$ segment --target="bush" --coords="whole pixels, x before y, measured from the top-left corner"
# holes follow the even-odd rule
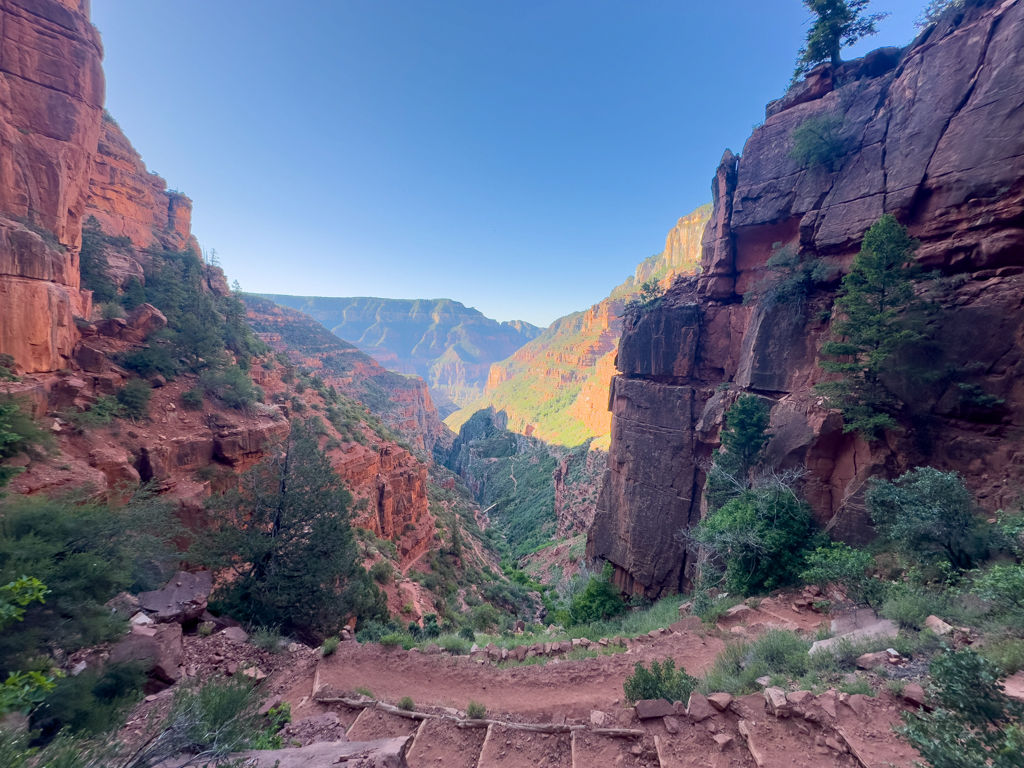
[[[392,632],[381,637],[379,641],[380,644],[386,647],[397,647],[404,644],[409,636],[402,633],[396,632]]]
[[[410,696],[402,697],[398,703],[399,708],[405,711],[412,711],[416,708],[413,700]]]
[[[372,565],[370,569],[370,574],[377,583],[382,584],[389,584],[393,580],[394,574],[394,569],[391,563],[386,560],[380,560]]]
[[[201,410],[204,405],[203,390],[197,387],[186,391],[181,394],[180,399],[183,407],[187,410],[194,411]]]
[[[999,683],[1000,673],[996,666],[968,648],[936,657],[930,669],[937,707],[932,711],[902,712],[904,724],[896,728],[897,733],[908,741],[930,765],[940,768],[958,768],[962,766],[991,766],[995,768],[1018,768],[1024,764],[1024,732],[1019,725],[1024,715],[1024,704],[1008,698]]]
[[[957,569],[970,568],[984,552],[986,543],[977,520],[973,514],[974,504],[972,496],[957,473],[940,471],[930,467],[920,467],[904,474],[892,482],[872,478],[866,497],[867,507],[878,532],[898,550],[913,559],[944,559]]]
[[[843,588],[848,598],[856,602],[866,601],[870,604],[875,604],[879,596],[880,586],[877,580],[868,579],[867,570],[873,563],[873,559],[869,552],[854,549],[843,543],[833,541],[827,546],[818,548],[807,556],[806,561],[807,569],[801,574],[801,578],[824,589],[829,584],[835,584]]]
[[[142,696],[143,687],[147,681],[146,673],[138,662],[122,664],[111,664],[101,671],[87,670],[76,677],[64,677],[57,680],[56,686],[32,715],[32,729],[40,729],[45,739],[51,736],[66,727],[72,732],[92,736],[104,733],[119,725],[120,718],[127,708],[137,702]]]
[[[474,701],[470,701],[466,709],[467,718],[472,719],[482,719],[486,717],[486,708],[484,705]]]
[[[321,648],[321,654],[324,658],[332,655],[336,652],[340,642],[339,637],[333,636],[325,639]]]
[[[116,397],[120,408],[121,415],[135,421],[148,417],[149,405],[153,389],[149,383],[141,379],[130,379],[117,393]]]
[[[115,319],[121,319],[125,317],[122,306],[118,303],[112,301],[101,306],[101,314],[104,320]]]
[[[49,447],[53,442],[52,435],[41,430],[33,421],[30,415],[24,411],[18,403],[8,397],[4,402],[0,402],[0,462],[25,452],[34,457],[40,457],[43,452],[39,449]],[[15,476],[23,470],[17,467],[8,467],[0,465],[0,489],[4,486]]]
[[[484,603],[472,609],[471,618],[472,626],[477,630],[481,632],[487,632],[499,624],[501,616],[497,609],[492,605],[488,603]]]
[[[1024,566],[1007,563],[1001,563],[993,566],[977,575],[971,592],[995,605],[1000,612],[1017,612],[1024,611]]]
[[[270,653],[275,654],[281,653],[285,640],[280,633],[271,628],[263,627],[259,627],[250,633],[249,638],[249,643],[255,647]]]
[[[803,168],[821,167],[830,172],[834,171],[838,162],[845,153],[845,143],[841,135],[844,120],[835,114],[823,114],[806,119],[792,131],[791,137],[793,144],[789,156]]]
[[[986,638],[987,642],[980,652],[984,657],[996,665],[1004,676],[1010,676],[1024,668],[1024,638],[1008,636],[1003,636],[992,639]]]
[[[811,644],[792,633],[780,630],[771,630],[764,635],[749,643],[730,644],[716,659],[714,664],[705,677],[701,687],[709,691],[723,691],[738,695],[756,692],[761,688],[755,680],[764,676],[786,680],[798,679],[809,672],[813,659],[807,655]],[[820,663],[833,663],[828,654],[819,654],[813,658]]]
[[[585,588],[574,596],[569,606],[569,615],[573,624],[583,624],[611,619],[626,612],[627,607],[621,596],[620,590],[612,582],[614,571],[612,564],[606,562],[600,576],[592,576],[587,583]]]
[[[178,372],[178,365],[169,346],[154,343],[147,347],[122,355],[117,358],[121,366],[143,378],[148,378],[158,374],[162,375],[168,380],[173,380]]]
[[[920,630],[924,629],[926,620],[929,615],[941,615],[949,609],[948,601],[939,595],[927,592],[922,589],[903,584],[897,584],[890,588],[881,608],[881,615],[905,627]]]
[[[460,637],[471,642],[474,641],[476,636],[473,627],[468,625],[465,625],[460,628],[459,633]]]
[[[660,664],[655,660],[648,671],[640,661],[635,664],[634,673],[625,680],[624,693],[627,702],[632,705],[641,700],[650,699],[665,699],[671,702],[678,701],[687,702],[690,694],[699,682],[682,669],[676,670],[674,660],[670,658]]]
[[[110,396],[99,396],[87,411],[81,413],[71,410],[63,412],[64,418],[70,422],[78,433],[88,429],[94,429],[108,425],[123,412],[116,397]]]
[[[218,398],[225,406],[239,410],[244,410],[254,405],[258,400],[257,389],[246,373],[236,364],[223,369],[206,371],[200,376],[200,384],[207,395]]]

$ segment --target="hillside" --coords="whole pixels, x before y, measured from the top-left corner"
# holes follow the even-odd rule
[[[678,274],[695,274],[700,262],[700,240],[711,213],[711,205],[704,205],[679,220],[667,236],[664,250],[637,265],[634,273],[612,291],[608,297],[590,308],[561,318],[509,358],[491,366],[484,395],[446,418],[446,424],[456,431],[478,410],[489,408],[506,412],[509,429],[556,445],[575,446],[594,438],[593,447],[607,447],[611,422],[607,407],[608,385],[614,372],[614,364],[626,301],[637,293],[641,284],[653,278],[666,288]]]
[[[266,298],[280,305],[297,309],[316,319],[337,336],[356,345],[390,370],[420,376],[427,382],[445,415],[482,396],[491,364],[508,357],[526,343],[540,334],[541,329],[522,321],[499,322],[486,317],[478,311],[450,299],[410,300],[357,297],[344,298],[310,297],[263,294]]]

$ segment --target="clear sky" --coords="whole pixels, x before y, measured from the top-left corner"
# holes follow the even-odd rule
[[[710,179],[726,146],[738,153],[768,101],[783,94],[808,23],[800,0],[303,0],[291,3],[231,0],[92,0],[93,20],[104,36],[108,107],[151,169],[194,200],[194,231],[205,249],[215,248],[228,275],[248,291],[305,295],[453,298],[500,320],[523,319],[541,325],[602,299],[639,261],[663,248],[665,235],[678,218],[710,199]],[[880,33],[844,53],[849,58],[882,45],[905,45],[915,34],[913,22],[926,0],[875,0],[872,10],[893,12]]]

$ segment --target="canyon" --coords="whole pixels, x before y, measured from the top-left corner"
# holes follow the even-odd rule
[[[676,535],[699,521],[707,508],[702,496],[706,467],[718,444],[724,411],[742,393],[754,393],[772,404],[767,462],[780,469],[806,467],[805,492],[820,525],[836,539],[862,544],[874,535],[862,499],[868,480],[877,476],[890,478],[921,464],[959,472],[985,509],[994,511],[1014,502],[1024,482],[1024,455],[1019,452],[1024,426],[1022,307],[1024,293],[1024,59],[1024,3],[969,4],[962,13],[948,14],[905,49],[882,49],[837,68],[823,64],[766,109],[766,121],[748,138],[741,157],[726,150],[712,183],[714,209],[703,237],[700,275],[677,279],[660,305],[625,321],[609,397],[612,420],[609,460],[588,542],[588,555],[614,563],[618,585],[628,593],[654,596],[686,589],[695,563]],[[840,413],[824,408],[812,385],[822,380],[821,343],[831,337],[836,292],[866,230],[884,213],[893,213],[920,242],[916,260],[929,274],[917,291],[935,305],[918,352],[934,376],[891,384],[906,406],[901,427],[872,442],[844,430]],[[824,266],[805,303],[771,302],[756,295],[768,258],[783,247]],[[824,114],[835,118],[844,150],[834,169],[801,167],[790,155],[793,131],[807,120]]]
[[[427,300],[401,300],[395,299],[306,297],[266,294],[267,298],[278,304],[302,311],[322,324],[339,337],[353,343],[390,370],[422,377],[443,406],[444,416],[479,398],[483,391],[491,365],[510,356],[524,344],[538,336],[543,330],[523,321],[499,322],[486,317],[478,311],[450,299]]]

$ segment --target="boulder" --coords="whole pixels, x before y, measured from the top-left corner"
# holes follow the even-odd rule
[[[202,615],[207,606],[207,600],[212,587],[212,573],[208,571],[201,571],[197,573],[177,572],[163,589],[142,593],[138,596],[141,607],[146,610],[156,622],[176,622],[180,623],[197,619]]]
[[[127,326],[126,321],[122,318],[112,318],[101,321],[97,326],[97,330],[100,335],[112,338],[120,338],[122,333]]]
[[[810,655],[829,649],[838,644],[848,641],[854,645],[869,640],[886,639],[896,637],[898,633],[898,626],[892,621],[878,618],[872,609],[860,609],[838,617],[832,621],[832,630],[835,634],[832,638],[816,641],[809,650]]]
[[[731,734],[721,733],[713,736],[718,751],[723,752],[732,747],[734,743],[734,738]]]
[[[664,716],[663,722],[668,733],[673,735],[679,733],[680,729],[680,721],[674,716]]]
[[[718,693],[714,693],[707,697],[709,703],[718,711],[725,711],[733,701],[733,697],[729,693],[720,692]]]
[[[105,369],[107,365],[107,359],[106,354],[101,350],[88,344],[82,343],[75,352],[75,359],[79,366],[85,371],[91,373],[102,373]]]
[[[785,693],[781,688],[770,686],[763,691],[767,712],[778,718],[786,718],[790,716],[791,712],[791,708]]]
[[[946,635],[953,632],[953,627],[945,622],[937,616],[931,615],[925,619],[925,626],[937,635]]]
[[[716,711],[707,698],[696,692],[691,692],[687,706],[687,716],[693,722],[700,722],[714,715]]]
[[[105,607],[111,610],[112,613],[128,616],[131,616],[139,612],[140,604],[137,597],[127,592],[122,592],[105,603]]]
[[[925,694],[921,685],[914,683],[910,683],[905,685],[902,693],[902,697],[905,702],[916,707],[923,707],[925,703]]]
[[[1007,697],[1024,702],[1024,669],[1007,678],[1003,682],[1004,692]]]
[[[248,634],[240,627],[236,626],[230,626],[221,631],[221,635],[231,642],[238,644],[246,643],[248,639]]]
[[[672,704],[664,699],[649,699],[636,702],[635,709],[637,717],[642,720],[656,718],[674,714],[674,710]]]
[[[590,713],[590,722],[594,727],[601,728],[605,727],[608,720],[606,713],[602,711],[592,710]]]
[[[857,658],[856,663],[857,667],[864,670],[872,670],[887,663],[889,656],[885,651],[871,653],[866,653]]]
[[[181,678],[181,666],[184,656],[181,626],[177,624],[164,624],[152,628],[146,627],[137,627],[111,650],[109,661],[114,664],[132,661],[142,662],[148,674],[157,681],[166,684],[173,684]]]
[[[167,326],[167,320],[161,311],[151,304],[143,303],[130,312],[126,319],[128,327],[133,331],[140,334],[143,339],[153,332]]]

